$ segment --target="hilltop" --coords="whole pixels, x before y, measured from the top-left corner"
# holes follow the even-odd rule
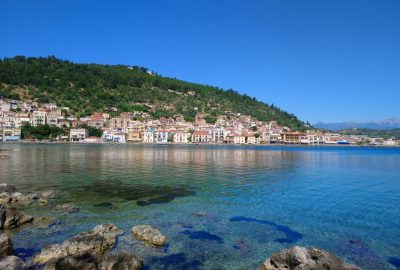
[[[251,116],[260,121],[267,121],[276,120],[281,126],[286,126],[294,130],[304,130],[310,127],[293,115],[275,106],[257,100],[247,95],[243,95],[231,89],[227,90],[212,86],[198,84],[161,76],[150,71],[146,68],[135,66],[88,64],[78,64],[52,57],[40,58],[18,56],[0,60],[0,96],[7,98],[21,100],[32,100],[42,103],[55,102],[58,106],[69,107],[72,113],[79,116],[85,116],[97,111],[104,111],[110,108],[115,108],[115,114],[126,111],[143,111],[150,112],[154,118],[169,117],[182,113],[187,121],[193,121],[198,112],[208,113],[206,120],[211,123],[215,121],[218,115],[225,115],[232,112]]]

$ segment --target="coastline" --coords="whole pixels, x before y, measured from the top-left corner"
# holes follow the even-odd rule
[[[55,142],[45,141],[26,141],[23,140],[19,141],[0,142],[0,144],[8,144],[6,145],[15,144],[31,144],[62,145],[66,144],[75,145],[141,145],[150,146],[148,145],[157,146],[167,146],[165,145],[174,146],[223,146],[246,147],[306,147],[310,147],[314,148],[323,147],[343,148],[354,147],[358,147],[365,148],[363,147],[380,148],[400,148],[400,145],[390,145],[392,146],[384,145],[368,145],[346,144],[321,144],[317,145],[313,144],[229,144],[207,143],[126,143],[104,142],[61,142],[53,141]]]

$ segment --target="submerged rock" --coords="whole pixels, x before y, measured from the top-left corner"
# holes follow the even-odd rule
[[[28,269],[28,268],[24,262],[23,260],[18,257],[14,256],[2,256],[4,257],[0,257],[0,269],[9,270],[23,270]]]
[[[335,256],[326,251],[321,249],[311,248],[307,249],[299,246],[296,246],[290,249],[285,249],[274,254],[263,263],[262,269],[265,270],[323,270],[327,269],[340,270],[362,270],[354,265],[350,265],[345,263]]]
[[[208,215],[207,214],[205,211],[201,211],[193,213],[193,215],[200,217],[204,217]]]
[[[143,265],[143,261],[139,258],[133,255],[125,253],[119,253],[121,254],[113,255],[108,255],[100,264],[98,268],[100,270],[137,270],[142,269]]]
[[[134,236],[138,239],[146,242],[147,243],[155,245],[160,246],[164,245],[167,241],[167,239],[164,235],[163,236],[159,230],[149,225],[137,225],[139,226],[134,226],[131,231]]]
[[[32,222],[35,219],[31,216],[26,214],[22,211],[15,207],[11,207],[7,208],[2,205],[0,205],[0,229],[14,229],[19,227],[24,224]]]
[[[70,213],[79,211],[79,208],[74,207],[71,205],[67,203],[63,203],[65,204],[61,204],[56,206],[56,210],[61,211],[67,212]]]
[[[91,230],[82,233],[60,244],[54,244],[49,247],[42,249],[41,253],[34,258],[34,262],[42,264],[46,264],[47,269],[47,264],[52,265],[55,267],[59,261],[64,259],[72,255],[75,259],[80,256],[89,257],[95,261],[99,261],[103,258],[107,251],[111,250],[116,245],[117,237],[121,232],[114,224],[103,224],[102,225],[98,225]],[[50,267],[49,269],[54,269]]]
[[[47,264],[46,265],[45,270],[94,270],[98,270],[96,261],[95,260],[91,255],[86,253],[86,254],[74,256],[69,256],[62,258],[58,260],[54,260]]]
[[[0,235],[0,256],[7,256],[11,255],[13,250],[13,246],[10,238],[7,234],[3,233],[1,234]]]
[[[59,192],[55,190],[51,190],[47,191],[41,193],[41,198],[44,198],[49,199],[54,198],[58,196]]]

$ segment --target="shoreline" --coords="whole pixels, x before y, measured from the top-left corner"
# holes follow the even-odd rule
[[[0,142],[0,145],[21,144],[35,144],[58,145],[120,145],[126,145],[163,146],[224,146],[247,147],[284,147],[328,147],[340,148],[353,147],[360,147],[383,148],[400,148],[400,145],[393,145],[389,146],[385,145],[372,145],[342,144],[321,144],[317,145],[313,144],[230,144],[208,143],[125,143],[103,142],[61,142],[39,141],[22,141],[6,142]]]

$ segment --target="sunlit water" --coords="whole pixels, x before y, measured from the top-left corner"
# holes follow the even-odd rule
[[[35,216],[48,216],[56,218],[50,225],[29,225],[11,234],[17,253],[27,259],[47,245],[59,242],[102,223],[114,223],[126,232],[119,239],[116,251],[122,250],[134,253],[142,258],[147,269],[257,269],[265,259],[274,252],[294,245],[313,246],[324,248],[349,262],[356,263],[364,269],[399,269],[400,243],[400,149],[390,148],[326,147],[263,147],[143,145],[40,145],[2,144],[0,148],[11,157],[0,161],[1,181],[15,185],[21,191],[38,193],[50,189],[60,190],[63,195],[44,207],[31,207],[25,210]],[[162,248],[153,248],[135,240],[130,233],[131,227],[138,224],[150,224],[159,228],[168,238],[168,245]],[[54,205],[68,202],[80,208],[79,212],[67,214],[54,211]],[[208,216],[200,217],[192,214],[199,211],[206,211]]]

